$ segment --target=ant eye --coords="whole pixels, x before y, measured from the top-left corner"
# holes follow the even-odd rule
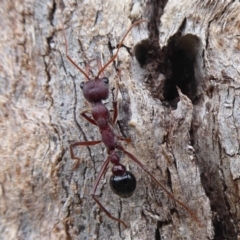
[[[81,81],[80,88],[83,89],[85,83],[83,81],[82,83]]]
[[[109,83],[109,79],[105,77],[104,76],[103,81],[106,85],[107,84]]]

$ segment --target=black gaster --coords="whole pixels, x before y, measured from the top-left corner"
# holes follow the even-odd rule
[[[134,192],[136,188],[136,179],[134,175],[131,172],[127,171],[126,172],[124,175],[120,176],[118,176],[112,175],[109,182],[110,182],[110,185],[113,192],[123,198],[127,198],[131,196]]]

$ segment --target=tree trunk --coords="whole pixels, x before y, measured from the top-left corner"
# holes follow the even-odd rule
[[[240,209],[239,196],[240,159],[239,155],[240,123],[239,51],[240,5],[238,1],[209,1],[205,0],[185,1],[65,1],[65,6],[58,1],[4,1],[1,5],[1,82],[1,158],[0,187],[1,239],[198,239],[240,239],[239,229]],[[79,84],[85,80],[84,75],[66,59],[63,25],[66,32],[69,54],[83,70],[86,63],[99,57],[105,64],[116,51],[116,47],[131,24],[140,19],[146,19],[149,23],[142,23],[132,29],[119,52],[117,60],[103,72],[110,80],[110,97],[104,102],[111,113],[118,68],[120,69],[119,94],[119,113],[116,131],[118,135],[131,139],[131,143],[123,143],[124,148],[138,158],[178,201],[182,202],[190,211],[185,209],[152,180],[150,176],[123,153],[120,160],[137,178],[137,188],[131,198],[120,198],[111,191],[108,181],[111,174],[111,165],[97,188],[97,197],[107,210],[114,216],[124,221],[130,227],[126,228],[111,219],[100,209],[90,195],[96,179],[107,154],[103,143],[89,147],[75,147],[74,152],[80,160],[74,160],[70,158],[69,146],[72,142],[97,140],[101,137],[98,128],[81,117],[80,113],[91,106],[84,98]],[[97,61],[91,61],[90,73],[93,77],[98,73]]]

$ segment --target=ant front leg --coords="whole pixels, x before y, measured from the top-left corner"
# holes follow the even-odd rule
[[[97,124],[94,119],[93,119],[86,114],[86,112],[89,112],[89,109],[87,109],[83,111],[80,115],[85,118],[88,122],[92,123],[92,124],[97,126]]]
[[[114,110],[113,117],[113,123],[115,126],[117,119],[119,110],[118,109],[118,105],[117,98],[119,90],[119,80],[116,80],[116,88],[115,95],[113,101],[113,112]],[[119,136],[116,137],[121,141],[124,141],[128,143],[132,142],[131,141],[131,139],[130,138],[126,138]],[[119,69],[118,72],[118,76],[120,80],[120,75],[121,71]]]
[[[118,111],[119,113],[118,108],[118,104],[117,100],[119,88],[119,80],[116,80],[116,88],[115,95],[113,101],[113,111],[114,109],[113,116],[113,124],[117,124],[116,123],[118,116]],[[120,79],[120,70],[118,70],[118,76]]]
[[[96,191],[99,183],[103,175],[107,168],[107,166],[108,166],[111,159],[109,155],[107,159],[108,160],[106,160],[101,168],[100,172],[99,173],[96,181],[95,182],[95,183],[92,194],[91,195],[97,204],[99,205],[100,209],[102,209],[108,217],[122,224],[127,228],[127,227],[126,223],[119,219],[114,217],[100,202],[96,197]]]

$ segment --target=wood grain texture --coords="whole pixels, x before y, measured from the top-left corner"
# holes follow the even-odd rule
[[[239,228],[239,194],[240,159],[239,155],[240,123],[240,73],[239,55],[240,3],[236,1],[164,0],[160,1],[66,1],[62,10],[60,1],[3,1],[1,5],[0,25],[1,29],[0,39],[0,126],[1,146],[0,195],[0,236],[4,239],[189,239],[240,239]],[[125,148],[137,157],[173,195],[191,209],[202,226],[152,181],[149,176],[123,154],[122,161],[137,178],[137,189],[130,199],[121,199],[112,193],[108,182],[111,174],[111,166],[102,180],[97,191],[99,199],[114,216],[119,217],[130,226],[126,229],[109,219],[97,206],[90,195],[95,179],[107,155],[103,144],[75,149],[80,161],[71,160],[69,152],[70,142],[101,139],[98,129],[80,117],[80,112],[90,106],[83,97],[80,84],[85,78],[66,58],[62,27],[66,30],[69,54],[84,70],[86,62],[100,56],[103,62],[107,62],[116,50],[116,46],[132,23],[141,18],[150,21],[134,28],[124,42],[124,47],[120,49],[117,61],[103,72],[110,80],[110,96],[105,105],[111,110],[117,73],[117,69],[121,69],[120,91],[118,96],[120,111],[116,129],[117,133],[132,140],[131,144],[124,144]],[[97,74],[97,64],[93,61],[91,65],[91,75]]]

